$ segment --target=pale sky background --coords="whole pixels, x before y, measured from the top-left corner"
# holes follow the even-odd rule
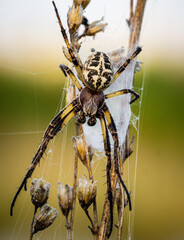
[[[39,71],[57,67],[59,62],[63,61],[61,48],[64,43],[59,28],[51,0],[0,0],[0,66],[15,67],[32,71]],[[184,20],[184,0],[148,0],[146,6],[141,35],[140,44],[143,48],[141,59],[149,64],[155,59],[159,61],[167,61],[168,64],[175,64],[181,67],[184,53],[184,32],[183,28]],[[125,21],[129,16],[129,0],[92,0],[86,10],[84,15],[87,16],[90,22],[97,20],[104,16],[104,20],[108,25],[105,32],[98,35],[94,41],[91,37],[85,40],[80,52],[83,60],[89,55],[91,47],[93,47],[97,50],[107,52],[120,47],[122,45],[127,46],[129,31]],[[63,23],[66,29],[66,16],[69,6],[71,6],[71,0],[55,0]]]

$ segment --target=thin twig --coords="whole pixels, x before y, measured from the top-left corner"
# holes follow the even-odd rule
[[[73,231],[74,215],[75,211],[76,197],[77,181],[78,164],[78,156],[76,152],[75,151],[74,166],[74,178],[73,185],[72,200],[72,206],[70,218],[70,227],[68,237],[69,240],[72,240],[73,236]]]
[[[128,26],[130,27],[133,16],[133,0],[131,0],[130,3],[130,17],[131,18],[127,19]]]
[[[33,217],[32,219],[30,231],[30,235],[29,240],[32,240],[33,238],[33,226],[35,218],[36,212],[37,212],[37,208],[35,205]]]

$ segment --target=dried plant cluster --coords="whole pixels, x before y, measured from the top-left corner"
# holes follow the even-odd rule
[[[110,185],[111,192],[108,192],[104,198],[103,211],[100,218],[97,209],[97,204],[96,200],[97,192],[97,183],[94,178],[91,164],[94,154],[94,149],[90,146],[87,145],[82,124],[78,121],[81,117],[77,111],[74,115],[76,127],[76,136],[72,138],[74,145],[75,152],[74,165],[74,169],[73,186],[63,185],[59,182],[58,193],[58,200],[60,209],[66,220],[67,236],[69,240],[73,239],[73,232],[74,216],[77,196],[80,205],[89,220],[89,227],[94,238],[100,240],[109,238],[114,224],[117,228],[117,239],[122,239],[122,234],[124,214],[124,208],[131,202],[126,193],[125,189],[117,175],[115,162],[110,163],[110,171],[106,171],[109,174],[110,184],[107,179],[107,185]],[[76,57],[79,61],[79,67],[82,67],[82,63],[80,59],[79,54],[83,38],[90,36],[94,37],[98,32],[103,32],[107,24],[103,23],[103,19],[90,23],[84,15],[84,10],[90,2],[90,0],[74,0],[72,6],[69,8],[67,16],[67,22],[69,33],[69,41],[66,36],[65,40],[67,48],[63,47],[63,51],[64,55],[69,62],[73,63]],[[31,225],[30,236],[30,240],[32,239],[34,234],[45,229],[53,223],[58,214],[57,210],[49,206],[48,203],[50,184],[45,182],[43,178],[39,179],[40,180],[34,179],[30,190],[31,196],[31,200],[35,208]],[[130,18],[127,22],[130,29],[129,52],[136,49],[138,43],[145,4],[147,0],[138,0],[134,13],[133,8],[133,0],[130,0]],[[127,135],[121,150],[122,154],[117,152],[119,160],[119,166],[121,177],[123,179],[123,165],[125,161],[133,152],[132,148],[134,137],[129,146],[128,136],[129,134],[127,130]],[[78,161],[79,159],[86,168],[88,173],[88,177],[80,178],[78,180]],[[67,104],[71,102],[77,95],[74,83],[70,87],[67,94],[66,99]],[[34,169],[30,168],[28,176],[23,182],[14,198],[11,209],[11,215],[13,212],[13,207],[16,199],[23,186],[26,187],[27,178],[31,176]],[[115,204],[117,205],[118,217],[116,225],[113,221],[113,209]],[[66,32],[62,30],[63,28],[55,3],[53,3],[63,36],[65,36]],[[116,53],[111,51],[111,56],[114,60],[114,64],[119,61]],[[134,69],[135,71],[140,70],[140,64],[138,61]],[[62,64],[63,73],[67,76],[69,70],[64,68]],[[84,28],[83,33],[79,34],[79,29],[82,24]],[[88,211],[88,210],[91,206],[92,210],[91,216]],[[105,127],[105,122],[101,121],[102,127]],[[81,72],[77,71],[79,79]],[[42,154],[40,150],[39,154],[42,158]],[[71,47],[73,52],[69,52]],[[73,75],[69,73],[71,79]],[[109,199],[109,194],[111,197],[111,202]],[[38,160],[35,164],[39,164]],[[50,130],[48,127],[48,133]],[[72,60],[72,55],[74,56]],[[46,130],[45,137],[47,132]]]

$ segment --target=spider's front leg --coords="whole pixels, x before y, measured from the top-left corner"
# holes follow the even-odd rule
[[[71,69],[66,66],[62,64],[59,66],[63,72],[66,77],[68,73],[68,75],[69,75],[75,85],[78,89],[80,92],[82,89],[82,88],[78,80],[75,76]]]
[[[108,128],[112,136],[114,143],[114,158],[115,170],[120,182],[122,185],[127,195],[128,200],[129,204],[129,210],[131,211],[132,208],[130,194],[122,178],[119,167],[119,160],[122,160],[118,158],[120,154],[119,143],[118,135],[115,123],[109,110],[106,104],[104,104],[103,111],[108,124]]]
[[[17,198],[23,187],[26,189],[27,180],[31,177],[35,169],[46,150],[48,145],[49,141],[54,138],[54,137],[66,124],[76,113],[76,112],[80,111],[80,107],[79,103],[78,98],[76,98],[67,106],[62,110],[56,116],[51,122],[47,128],[44,134],[43,139],[36,153],[33,158],[32,162],[24,178],[15,195],[11,204],[10,214],[12,217],[13,213],[13,208],[15,204]]]
[[[109,238],[111,234],[113,226],[113,198],[111,182],[111,160],[112,162],[111,155],[111,149],[109,137],[108,131],[105,119],[104,114],[105,113],[102,112],[98,113],[100,120],[102,132],[103,140],[104,144],[105,154],[107,158],[106,173],[107,171],[107,190],[108,198],[110,205],[110,226],[109,231],[107,237]]]
[[[72,63],[73,63],[75,68],[77,72],[77,74],[80,80],[83,82],[83,76],[82,71],[81,60],[79,59],[78,60],[76,56],[75,56],[73,48],[72,48],[70,43],[69,42],[67,35],[60,18],[56,5],[54,1],[52,1],[56,14],[60,27],[61,31],[62,34],[68,50],[68,52],[71,58]],[[79,58],[79,56],[77,57]]]

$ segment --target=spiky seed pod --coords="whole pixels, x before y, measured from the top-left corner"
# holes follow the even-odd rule
[[[85,9],[89,3],[91,1],[89,0],[74,0],[75,6],[80,5],[82,5],[83,9]]]
[[[81,24],[83,19],[82,9],[81,5],[79,5],[75,7],[75,4],[73,4],[71,8],[69,10],[67,16],[67,20],[70,33],[70,34],[74,34]]]
[[[85,179],[81,179],[81,177],[78,182],[78,196],[79,202],[81,206],[84,210],[87,210],[92,203],[93,203],[96,197],[97,189],[96,185],[96,181],[94,182],[91,180],[88,181],[85,176]]]
[[[90,24],[90,25],[86,27],[85,31],[85,35],[90,36],[95,36],[96,34],[97,33],[103,31],[104,31],[105,27],[106,27],[107,23],[104,24],[100,23],[103,19],[103,17],[101,20],[97,21],[94,22]]]
[[[53,223],[56,218],[58,214],[58,211],[52,207],[47,204],[43,205],[40,209],[40,211],[36,216],[34,220],[33,227],[33,234],[38,233],[36,232],[41,231],[48,227]]]
[[[72,208],[72,194],[73,188],[68,186],[67,183],[64,187],[59,181],[58,193],[58,195],[57,193],[60,208],[63,214],[63,215],[67,217],[69,213],[69,212]]]
[[[43,177],[39,179],[35,179],[30,183],[32,184],[30,190],[31,200],[33,204],[34,204],[36,208],[43,206],[47,201],[49,196],[49,192],[51,184],[44,181],[44,179]]]
[[[79,138],[73,137],[74,147],[77,152],[79,158],[83,164],[87,167],[87,159],[85,149],[84,143],[82,139],[83,138]],[[90,146],[88,146],[88,152],[90,161],[91,161],[94,153],[92,147]]]

